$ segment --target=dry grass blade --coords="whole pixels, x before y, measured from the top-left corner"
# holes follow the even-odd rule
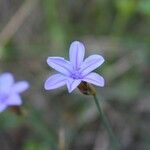
[[[17,31],[24,22],[26,19],[31,13],[35,7],[38,1],[39,0],[26,0],[22,5],[16,12],[4,28],[1,32],[0,35],[0,42],[1,48],[5,46],[7,43]]]

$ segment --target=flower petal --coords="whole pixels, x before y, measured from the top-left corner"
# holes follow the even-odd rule
[[[75,69],[78,69],[83,61],[85,52],[85,48],[83,44],[81,42],[75,41],[73,42],[72,43],[70,47],[69,54],[70,60],[72,63]]]
[[[0,104],[0,112],[3,112],[7,107],[8,106],[4,104]]]
[[[28,89],[29,87],[29,83],[26,81],[20,81],[16,83],[13,85],[13,91],[19,93],[20,93]]]
[[[67,80],[65,76],[60,74],[56,74],[51,76],[45,81],[44,88],[47,90],[55,89],[62,86],[66,84],[66,80]]]
[[[18,95],[20,94],[12,94],[7,100],[5,103],[7,104],[5,105],[13,106],[17,106],[22,104],[22,101],[20,96]]]
[[[61,57],[48,57],[47,61],[48,65],[57,71],[65,75],[70,75],[70,71],[71,72],[73,67],[72,66],[70,62]]]
[[[96,73],[89,73],[89,74],[82,79],[82,80],[87,82],[90,83],[91,83],[95,85],[103,87],[105,82],[103,77]]]
[[[78,79],[74,79],[70,78],[67,80],[67,87],[70,94],[81,82],[82,81]]]
[[[82,75],[83,76],[87,75],[89,73],[94,70],[98,67],[104,62],[104,58],[100,55],[92,55],[87,58],[85,60],[82,64],[80,71]]]
[[[0,75],[0,90],[1,92],[8,93],[9,92],[12,85],[13,85],[14,81],[13,75],[10,73],[2,73],[4,74]]]

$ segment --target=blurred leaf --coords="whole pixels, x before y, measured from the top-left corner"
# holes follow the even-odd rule
[[[32,140],[28,140],[24,146],[23,150],[41,150],[39,143],[36,142]]]
[[[3,52],[3,56],[6,61],[9,61],[7,60],[12,61],[13,61],[17,59],[19,57],[19,53],[18,53],[17,49],[16,49],[14,44],[13,41],[9,40],[11,41],[7,42],[7,44],[5,46],[5,51]]]
[[[135,12],[137,6],[136,2],[137,4],[136,0],[116,0],[116,6],[119,12],[120,13],[126,15],[128,15],[134,12]]]
[[[5,51],[4,47],[1,47],[0,45],[0,59],[2,59],[4,54],[4,49]]]
[[[58,49],[62,47],[65,44],[63,44],[66,38],[66,35],[64,31],[64,27],[62,26],[62,22],[60,20],[59,15],[60,17],[59,12],[60,14],[59,6],[60,8],[59,3],[59,1],[57,0],[47,0],[43,1],[45,10],[47,26],[46,25],[48,32],[46,31],[48,36],[49,36],[51,41],[54,46],[58,47]]]
[[[16,127],[22,124],[23,122],[23,118],[20,116],[16,115],[16,114],[11,112],[8,110],[4,111],[0,116],[0,127],[4,129],[7,129]]]
[[[35,139],[29,138],[24,145],[23,150],[51,150],[55,149],[51,147],[50,143],[47,142],[49,141],[36,141]]]
[[[150,0],[143,0],[139,1],[139,3],[138,10],[145,15],[150,16]]]

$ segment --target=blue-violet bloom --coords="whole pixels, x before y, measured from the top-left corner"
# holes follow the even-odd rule
[[[0,112],[4,111],[7,107],[12,106],[18,106],[22,104],[22,99],[21,101],[20,93],[21,93],[26,90],[29,86],[28,82],[26,81],[20,81],[15,83],[14,80],[13,75],[10,73],[4,73],[0,75]]]
[[[44,86],[46,90],[56,89],[57,88],[65,85],[66,83],[69,93],[71,92],[83,81],[99,86],[104,86],[104,78],[98,74],[94,72],[91,71],[95,70],[98,67],[104,62],[104,58],[100,55],[92,55],[88,57],[84,60],[85,49],[84,45],[80,42],[79,41],[75,41],[71,43],[69,51],[69,55],[70,61],[68,61],[61,57],[48,57],[47,61],[48,65],[60,73],[51,76],[47,79]]]

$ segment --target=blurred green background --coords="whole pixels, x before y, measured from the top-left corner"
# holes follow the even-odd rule
[[[0,0],[0,73],[8,71],[13,73],[16,80],[28,80],[30,83],[30,89],[22,94],[24,103],[21,107],[22,114],[18,115],[9,109],[0,114],[0,149],[3,150],[111,150],[111,146],[107,132],[99,120],[99,116],[92,97],[81,94],[77,89],[69,95],[66,87],[50,91],[45,91],[43,85],[48,76],[55,73],[46,63],[47,56],[60,56],[68,58],[68,52],[70,43],[76,39],[84,43],[86,47],[86,56],[93,54],[98,54],[103,55],[106,61],[97,71],[105,78],[106,84],[104,88],[96,87],[97,93],[101,101],[102,106],[108,117],[115,133],[123,145],[125,150],[150,150],[150,72],[149,68],[150,58],[150,0]]]

